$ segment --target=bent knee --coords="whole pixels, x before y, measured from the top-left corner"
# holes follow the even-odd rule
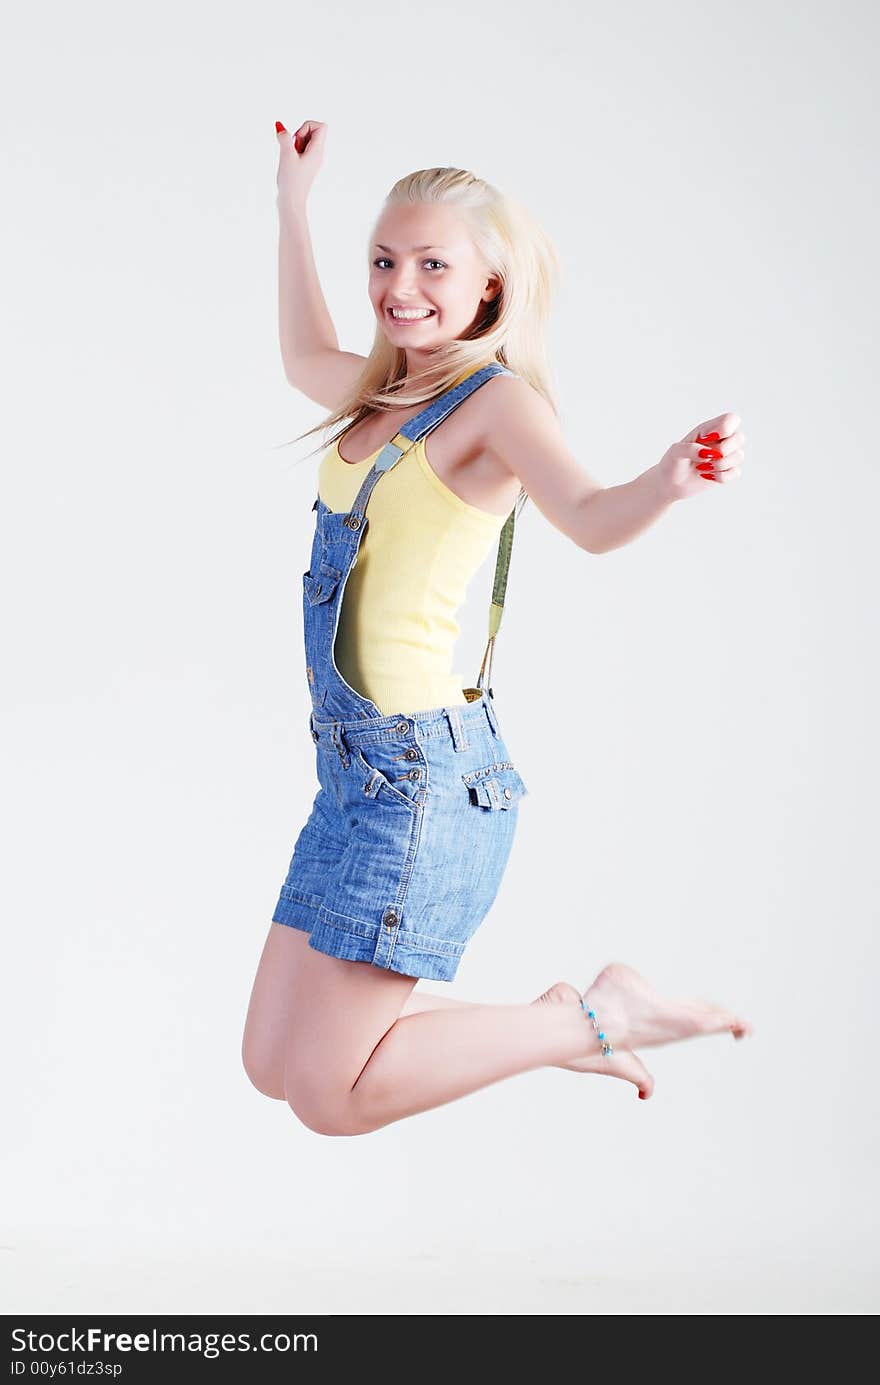
[[[314,1133],[326,1136],[352,1136],[369,1132],[350,1123],[344,1116],[334,1111],[308,1109],[304,1110],[300,1104],[288,1099],[288,1106],[299,1121]]]
[[[289,1107],[298,1120],[314,1133],[329,1136],[343,1136],[366,1133],[355,1125],[350,1107],[350,1093],[341,1094],[338,1098],[324,1090],[316,1090],[314,1083],[287,1082],[285,1092],[285,1098]]]

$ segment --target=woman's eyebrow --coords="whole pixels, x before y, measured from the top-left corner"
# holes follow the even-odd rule
[[[430,245],[415,246],[411,248],[414,251],[432,249],[446,249],[446,247],[439,245]],[[389,247],[376,242],[374,247],[382,249],[391,253],[396,253]]]

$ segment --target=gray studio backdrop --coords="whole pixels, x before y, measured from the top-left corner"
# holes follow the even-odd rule
[[[876,11],[866,4],[601,4],[379,4],[260,4],[229,14],[207,5],[45,7],[17,14],[4,56],[3,119],[5,747],[3,1263],[7,1311],[863,1313],[871,1311],[876,1229],[876,534],[879,498],[876,452]],[[680,504],[636,543],[599,558],[578,550],[528,505],[519,526],[494,681],[507,735],[528,788],[508,876],[449,993],[479,1001],[527,1001],[560,977],[584,987],[605,961],[626,960],[664,991],[730,1003],[757,1031],[644,1052],[657,1086],[648,1104],[627,1084],[555,1070],[533,1072],[361,1139],[318,1137],[249,1085],[238,1052],[250,986],[289,853],[316,790],[301,647],[300,581],[311,533],[317,459],[279,445],[323,416],[283,380],[276,331],[275,120],[328,122],[325,165],[309,204],[318,265],[342,346],[368,350],[374,324],[366,292],[366,234],[385,193],[403,172],[439,163],[468,166],[528,204],[557,242],[564,273],[550,336],[567,440],[604,485],[631,480],[699,421],[735,409],[748,439],[742,481]],[[483,646],[492,560],[473,581],[455,665],[475,676]]]

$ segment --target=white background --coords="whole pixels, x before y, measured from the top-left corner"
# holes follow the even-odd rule
[[[877,1014],[876,339],[876,12],[867,4],[528,4],[358,5],[42,6],[18,12],[2,59],[5,729],[3,1269],[7,1312],[862,1313],[876,1311]],[[635,543],[598,558],[576,549],[529,504],[522,513],[495,666],[496,705],[529,789],[503,890],[445,993],[485,1001],[527,1001],[560,977],[584,987],[607,960],[628,961],[666,992],[729,1003],[757,1026],[745,1043],[726,1035],[643,1052],[657,1085],[648,1103],[628,1084],[551,1069],[520,1076],[364,1138],[319,1137],[251,1086],[240,1064],[241,1031],[256,964],[292,846],[316,790],[301,645],[300,579],[311,539],[318,439],[280,448],[324,413],[285,384],[276,334],[276,118],[292,130],[309,117],[329,124],[325,163],[309,205],[318,267],[342,347],[367,352],[374,325],[366,290],[366,238],[386,192],[402,173],[440,163],[468,167],[527,203],[559,245],[564,279],[550,333],[566,439],[603,485],[631,480],[697,423],[733,409],[748,439],[742,481],[679,504]],[[473,581],[455,664],[476,676],[484,640],[493,559]]]

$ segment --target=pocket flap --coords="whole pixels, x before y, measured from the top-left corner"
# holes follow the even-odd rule
[[[482,807],[490,809],[510,809],[529,791],[518,772],[511,764],[502,768],[489,767],[462,776],[472,801]]]
[[[312,605],[324,602],[330,599],[334,594],[341,578],[341,571],[322,561],[316,574],[309,572],[304,574],[304,590],[309,601]]]

